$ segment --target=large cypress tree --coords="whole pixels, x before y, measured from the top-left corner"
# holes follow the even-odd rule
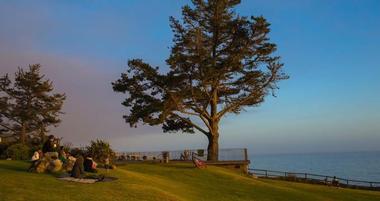
[[[122,104],[130,109],[130,113],[124,116],[126,122],[135,127],[139,121],[151,125],[162,125],[164,132],[174,132],[178,131],[193,133],[195,129],[207,136],[209,142],[208,149],[208,160],[218,160],[219,122],[228,113],[240,113],[245,107],[256,106],[263,102],[266,95],[271,94],[277,89],[277,81],[289,78],[281,71],[283,64],[279,61],[280,57],[273,54],[276,50],[276,44],[269,42],[270,25],[264,17],[245,17],[237,15],[233,9],[241,1],[237,0],[192,0],[193,6],[186,5],[182,8],[183,22],[170,17],[170,24],[174,34],[173,44],[170,56],[166,61],[170,69],[168,73],[162,74],[155,68],[139,59],[129,60],[127,72],[122,74],[120,79],[112,83],[114,91],[128,93],[128,96]]]
[[[0,78],[0,127],[3,131],[7,131],[17,135],[21,143],[25,143],[28,135],[34,135],[43,139],[48,127],[52,125],[57,126],[60,122],[59,115],[62,113],[61,110],[65,96],[64,94],[52,93],[54,89],[51,80],[44,79],[44,75],[40,75],[40,67],[39,63],[34,65],[30,65],[28,70],[26,71],[20,68],[18,70],[15,74],[15,79],[13,84],[12,82],[7,74]]]

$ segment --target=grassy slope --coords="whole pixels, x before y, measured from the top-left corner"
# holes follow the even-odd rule
[[[24,172],[28,165],[26,162],[9,161],[0,161],[0,200],[42,200],[103,200],[184,200],[255,200],[260,201],[285,200],[300,201],[305,200],[322,201],[335,200],[363,200],[367,201],[376,200],[380,200],[380,192],[346,189],[280,181],[253,179],[222,168],[210,167],[204,170],[195,169],[187,164],[170,164],[166,165],[156,164],[132,164],[110,171],[108,175],[117,176],[119,180],[111,182],[88,184],[82,184],[60,181],[48,174],[38,174]]]

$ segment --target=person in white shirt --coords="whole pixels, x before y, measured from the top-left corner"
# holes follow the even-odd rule
[[[40,159],[41,157],[42,159],[42,150],[39,150],[35,151],[31,159],[31,165],[28,170],[29,171],[33,171],[38,164]]]
[[[36,161],[40,159],[40,156],[38,155],[40,155],[38,151],[35,151],[31,159],[32,162]]]

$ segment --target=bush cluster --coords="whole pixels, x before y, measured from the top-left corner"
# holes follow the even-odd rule
[[[6,151],[8,147],[8,145],[6,144],[0,144],[0,159],[5,159],[6,157]]]
[[[5,155],[6,153],[7,158],[10,158],[14,160],[26,160],[30,159],[31,155],[31,148],[27,145],[20,143],[15,143],[17,144],[10,145],[7,149]]]
[[[104,163],[107,158],[111,161],[115,156],[115,153],[111,148],[109,143],[103,140],[100,140],[98,139],[94,141],[91,141],[89,146],[86,147],[86,151],[88,155],[92,156],[92,158],[96,161],[103,163]]]
[[[105,163],[106,159],[108,158],[110,162],[115,158],[115,152],[111,148],[110,144],[106,141],[97,139],[90,142],[90,145],[84,148],[80,149],[72,149],[72,144],[67,143],[63,145],[63,148],[66,153],[71,153],[76,156],[75,151],[79,151],[83,154],[91,156],[94,160],[100,163]],[[41,144],[37,145],[17,143],[10,145],[0,144],[0,158],[10,158],[13,160],[29,160],[33,152],[41,148]]]

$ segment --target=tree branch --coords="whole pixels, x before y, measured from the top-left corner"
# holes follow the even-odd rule
[[[208,121],[209,120],[205,118],[201,115],[199,115],[200,118],[208,128],[210,131],[211,129],[211,127]]]
[[[209,135],[209,131],[208,133],[207,131],[203,129],[199,126],[195,124],[191,121],[186,118],[179,116],[178,114],[172,113],[172,115],[184,121],[192,126],[198,130],[206,135],[206,136]]]
[[[251,98],[253,97],[258,90],[262,90],[269,86],[269,84],[275,80],[275,73],[272,73],[271,76],[264,85],[262,85],[259,89],[255,90],[248,95],[248,96],[244,98],[239,101],[233,102],[234,103],[228,106],[227,106],[223,109],[217,114],[217,118],[219,119],[225,114],[242,105]]]
[[[15,131],[15,129],[11,128],[8,126],[2,123],[0,123],[0,126],[2,126],[7,129],[13,131]]]
[[[183,109],[184,108],[180,106],[172,95],[173,94],[169,93],[170,98],[175,105],[176,109],[177,110],[182,113],[195,116],[198,116],[199,114],[187,111]]]
[[[196,104],[192,104],[194,105],[194,109],[193,107],[190,108],[194,110],[193,111],[200,113],[200,115],[201,115],[207,119],[210,119],[210,115],[208,114],[207,110],[206,110],[203,108],[198,107]],[[192,84],[193,82],[191,77],[189,80],[190,84],[191,98],[193,102],[193,103],[197,103],[197,102],[194,97],[195,97],[194,92],[193,86]]]

